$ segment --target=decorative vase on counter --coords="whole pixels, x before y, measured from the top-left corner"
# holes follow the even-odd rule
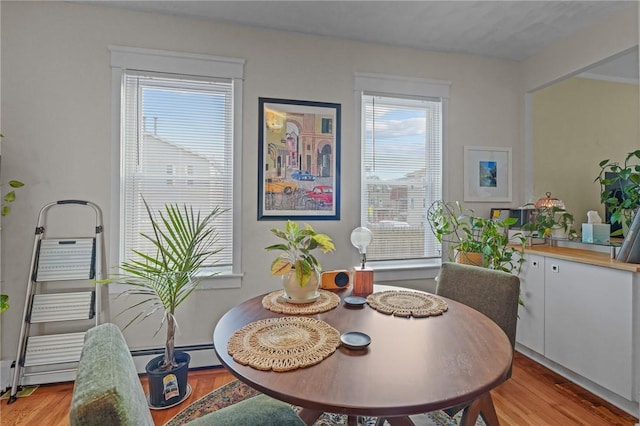
[[[562,226],[556,225],[555,225],[551,227],[550,237],[558,239],[567,239],[569,238],[569,234],[568,230],[565,230]]]
[[[291,269],[290,271],[282,275],[282,280],[284,292],[284,297],[288,300],[292,302],[302,303],[315,301],[319,296],[318,290],[320,282],[320,276],[319,271],[315,270],[315,273],[311,275],[309,282],[302,287],[298,282],[295,269]]]

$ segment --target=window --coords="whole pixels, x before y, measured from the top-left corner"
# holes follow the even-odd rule
[[[373,261],[412,260],[441,257],[441,247],[433,235],[426,219],[427,208],[434,201],[442,198],[442,165],[444,102],[448,94],[448,83],[364,75],[356,75],[356,84],[361,108],[361,195],[361,223],[374,233],[373,241],[367,252],[367,259]]]
[[[227,274],[239,271],[239,254],[236,242],[240,232],[236,221],[240,180],[235,165],[239,159],[237,145],[233,140],[239,140],[241,87],[233,74],[242,74],[242,65],[230,73],[220,58],[123,48],[112,48],[112,65],[114,69],[114,80],[119,79],[120,88],[119,141],[119,175],[118,253],[111,256],[119,263],[130,258],[133,249],[148,252],[153,249],[151,244],[139,234],[151,232],[143,197],[154,211],[162,210],[167,203],[186,204],[192,206],[205,214],[217,207],[224,211],[214,222],[222,250],[215,257],[210,267]],[[144,61],[148,57],[153,57],[157,61]]]

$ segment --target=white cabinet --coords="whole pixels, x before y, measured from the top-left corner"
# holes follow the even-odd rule
[[[519,307],[516,338],[517,342],[540,354],[544,354],[545,300],[545,286],[544,271],[545,257],[537,255],[526,255],[520,276],[521,282],[520,297],[524,304]]]
[[[559,371],[579,384],[618,404],[622,408],[636,415],[640,398],[640,310],[640,270],[613,263],[606,257],[598,263],[582,251],[576,255],[559,249],[538,249],[526,254],[521,275],[521,295],[524,305],[519,307],[516,341],[519,349],[541,363]]]
[[[549,359],[628,399],[632,399],[633,373],[633,336],[632,295],[633,273],[553,258],[545,258],[544,266],[544,349],[542,353]]]

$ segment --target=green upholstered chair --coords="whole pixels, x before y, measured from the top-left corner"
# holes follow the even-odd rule
[[[504,272],[475,266],[444,262],[437,278],[436,294],[462,303],[482,313],[495,322],[505,333],[509,339],[513,349],[515,348],[516,330],[518,314],[518,304],[520,288],[520,280],[517,276]],[[453,415],[462,409],[466,408],[467,404],[445,410],[448,415]],[[507,375],[507,380],[511,375],[511,366]]]
[[[119,328],[115,324],[107,323],[89,329],[86,335],[75,381],[70,411],[70,426],[108,426],[112,425],[133,426],[154,425],[147,401],[128,347]],[[197,419],[188,424],[200,425],[218,425],[251,426],[255,425],[276,426],[303,426],[304,422],[297,416],[290,405],[264,395],[259,395],[224,408]]]

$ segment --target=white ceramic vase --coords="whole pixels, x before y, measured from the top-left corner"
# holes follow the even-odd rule
[[[317,270],[310,278],[309,282],[305,285],[301,287],[297,280],[295,270],[291,270],[282,276],[282,280],[285,298],[286,298],[293,302],[303,303],[306,301],[314,301],[319,295],[318,290],[320,281],[319,277],[319,273]]]
[[[568,231],[565,231],[562,226],[556,225],[554,225],[551,229],[551,236],[552,238],[561,239],[568,239]]]

